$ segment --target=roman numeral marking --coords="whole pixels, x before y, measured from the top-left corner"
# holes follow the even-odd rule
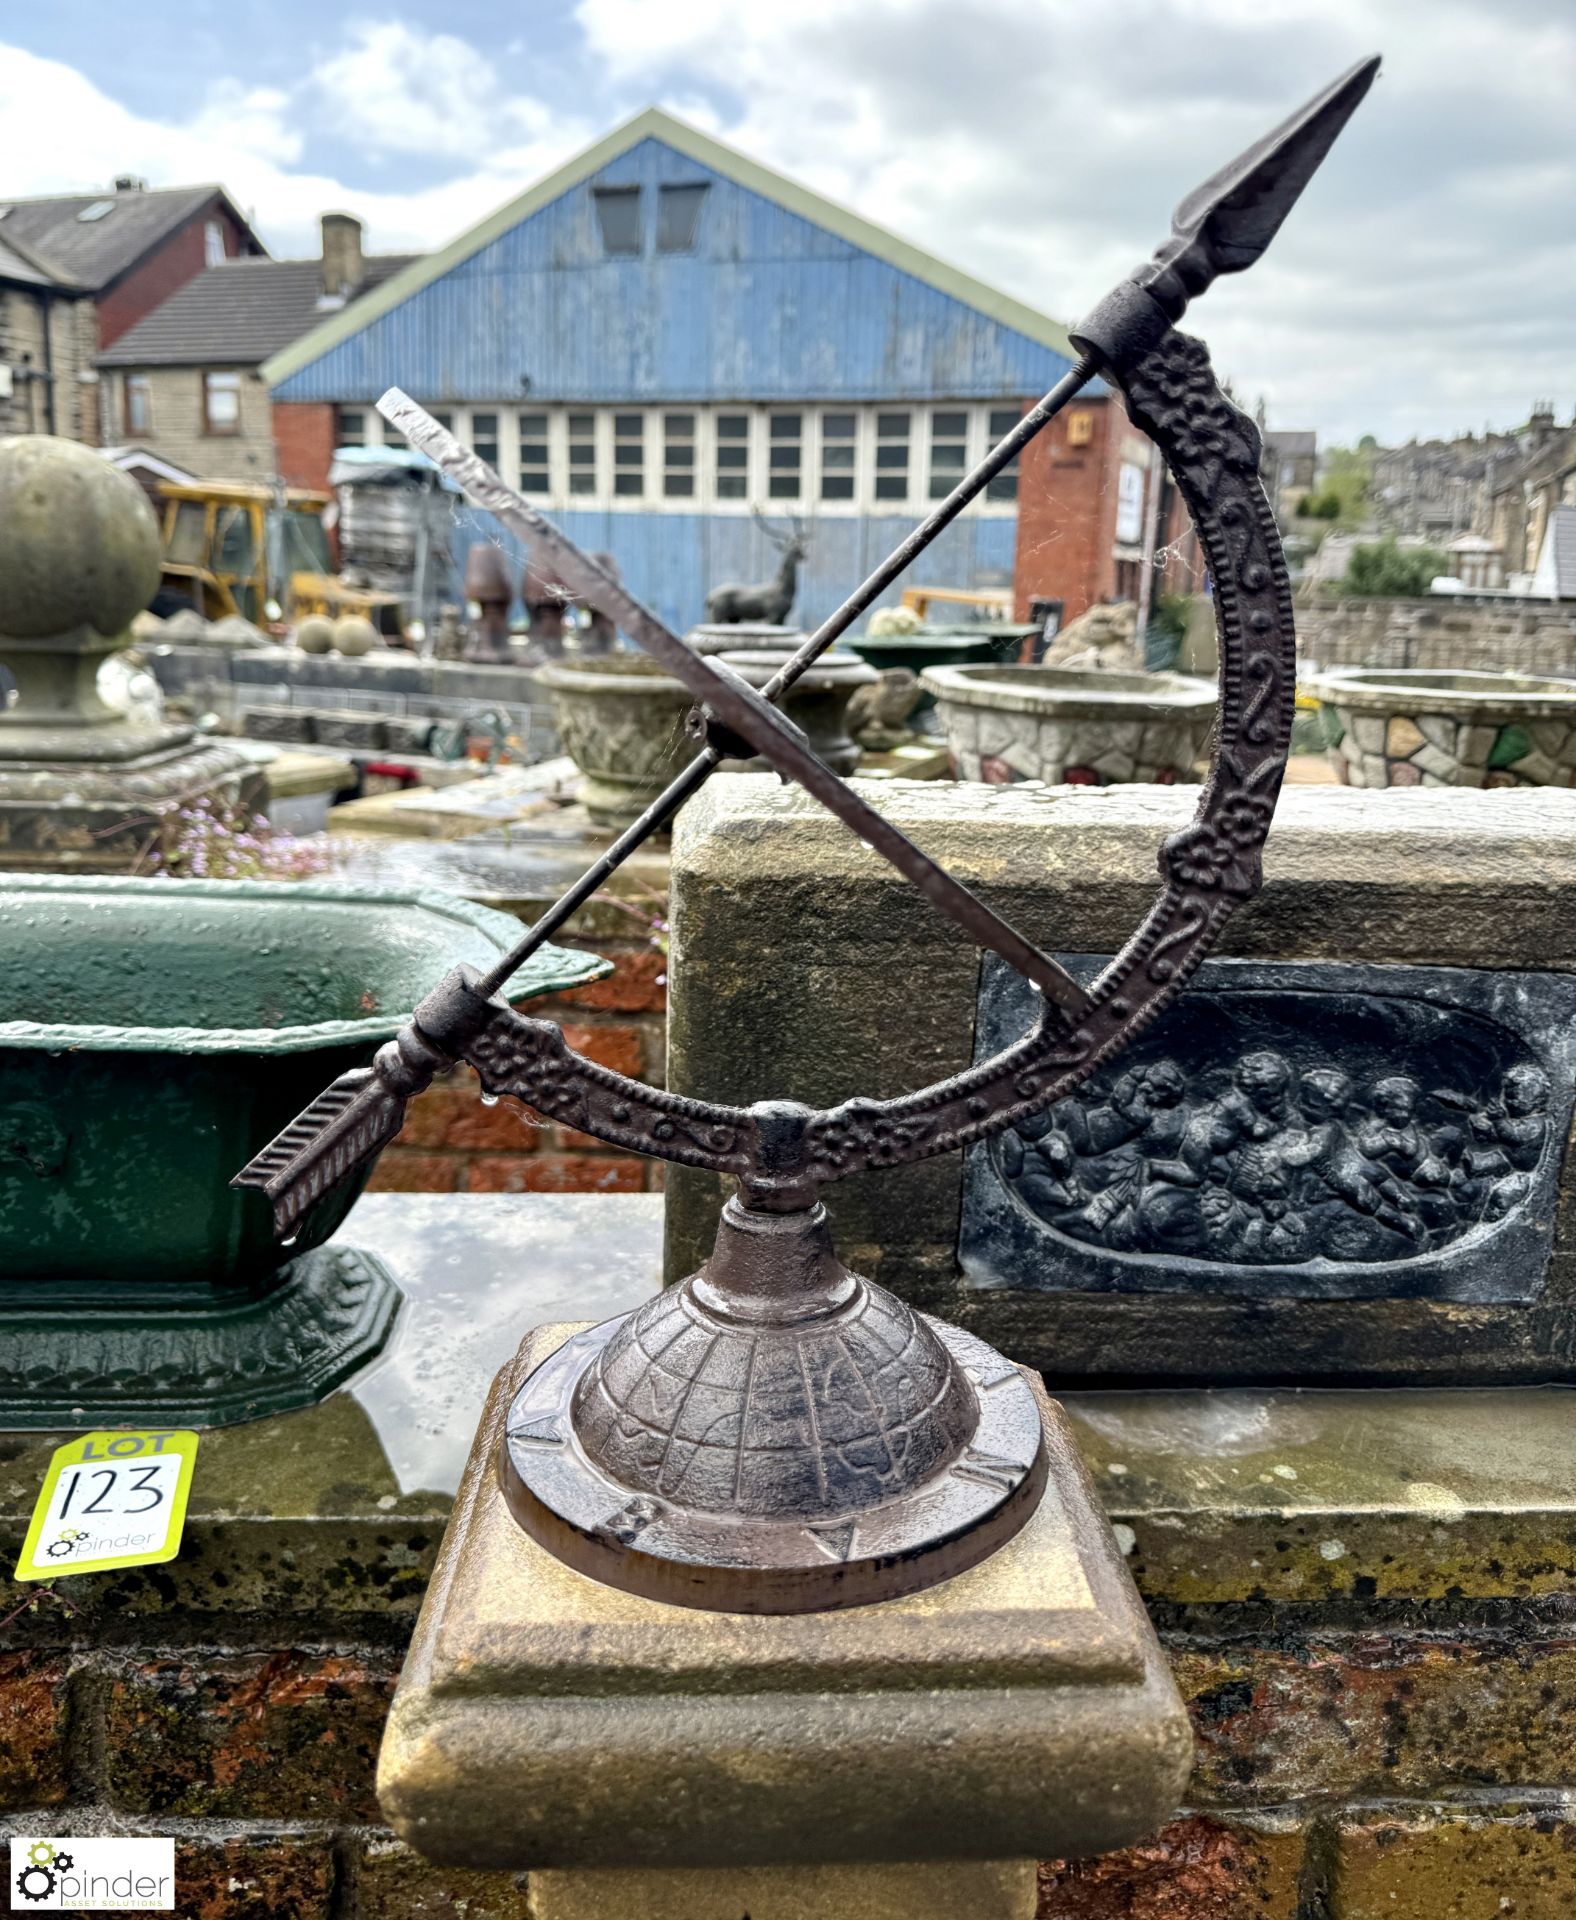
[[[817,1544],[831,1559],[846,1562],[850,1557],[858,1522],[850,1521],[845,1523],[821,1528],[811,1527],[807,1529]]]
[[[970,1448],[965,1450],[962,1460],[951,1469],[953,1475],[1004,1491],[1011,1491],[1022,1481],[1027,1470],[1022,1464],[1012,1460],[987,1454],[976,1449]]]

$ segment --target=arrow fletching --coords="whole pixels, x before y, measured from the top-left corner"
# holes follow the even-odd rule
[[[260,1189],[272,1204],[275,1236],[286,1238],[294,1231],[314,1204],[366,1166],[400,1133],[409,1097],[393,1090],[375,1068],[354,1069],[340,1076],[234,1177],[232,1187]]]

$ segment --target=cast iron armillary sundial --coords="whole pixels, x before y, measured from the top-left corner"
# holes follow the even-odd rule
[[[685,643],[397,390],[380,403],[385,416],[515,535],[570,594],[613,620],[695,694],[696,759],[487,976],[460,967],[417,1007],[412,1023],[366,1069],[338,1081],[238,1177],[269,1195],[281,1233],[398,1133],[408,1101],[453,1061],[468,1060],[488,1091],[624,1148],[735,1177],[712,1255],[699,1273],[630,1314],[572,1337],[524,1380],[511,1407],[499,1472],[511,1511],[531,1536],[584,1574],[651,1598],[723,1610],[789,1613],[864,1603],[918,1589],[979,1562],[1015,1534],[1036,1507],[1049,1470],[1036,1401],[1020,1371],[975,1337],[918,1313],[837,1260],[819,1193],[838,1178],[955,1150],[1016,1124],[1076,1088],[1169,1005],[1260,879],[1260,856],[1286,762],[1294,695],[1293,608],[1276,526],[1258,477],[1259,434],[1219,389],[1203,344],[1174,330],[1189,300],[1261,254],[1376,75],[1364,61],[1180,204],[1170,240],[1073,330],[1082,359],[759,692]],[[1210,772],[1193,820],[1160,848],[1160,895],[1126,945],[1088,990],[906,839],[817,758],[772,704],[1089,379],[1112,381],[1167,461],[1200,533],[1213,581],[1220,652],[1219,716]],[[1036,1029],[997,1057],[917,1093],[816,1111],[786,1100],[725,1107],[647,1087],[577,1056],[555,1024],[516,1013],[497,994],[510,975],[727,757],[754,754],[810,792],[986,947],[1034,982],[1044,999]]]

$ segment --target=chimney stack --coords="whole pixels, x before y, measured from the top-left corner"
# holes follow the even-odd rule
[[[342,302],[351,298],[360,290],[364,279],[363,230],[361,221],[353,216],[341,213],[326,213],[321,216],[322,267],[321,271],[322,293],[326,300]]]

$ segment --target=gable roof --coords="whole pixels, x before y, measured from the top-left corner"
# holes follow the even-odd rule
[[[0,281],[40,288],[77,291],[33,259],[25,247],[0,238]]]
[[[210,184],[191,187],[149,190],[144,188],[0,201],[0,240],[19,242],[27,254],[64,281],[90,292],[103,289],[211,203],[222,202],[249,236],[252,229],[220,185]],[[111,208],[101,219],[81,220],[80,214],[107,201]]]
[[[648,107],[441,248],[422,257],[367,296],[270,358],[262,367],[262,377],[271,386],[289,378],[437,280],[645,139],[652,138],[972,309],[1071,360],[1077,358],[1065,326],[1027,304],[931,254],[805,186],[752,159],[661,109]]]
[[[99,355],[97,365],[111,367],[213,364],[256,365],[311,330],[320,318],[321,259],[278,260],[253,258],[226,261],[196,275]],[[420,257],[401,254],[365,257],[364,291],[349,306]]]

